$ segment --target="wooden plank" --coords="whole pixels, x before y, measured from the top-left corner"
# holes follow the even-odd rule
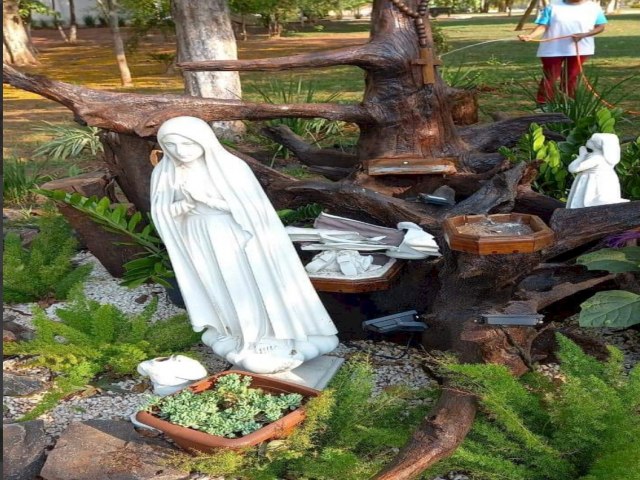
[[[336,279],[328,278],[310,277],[311,282],[317,291],[344,293],[364,293],[376,291],[383,291],[389,289],[394,280],[404,265],[405,262],[397,260],[389,269],[385,274],[380,277],[375,278],[357,279],[352,280],[346,279]]]
[[[455,174],[457,170],[455,165],[456,157],[446,157],[434,159],[428,159],[419,157],[413,156],[405,156],[383,157],[373,159],[369,159],[366,163],[367,167],[367,173],[370,175],[407,175],[432,174]]]

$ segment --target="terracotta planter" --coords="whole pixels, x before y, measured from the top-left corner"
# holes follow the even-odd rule
[[[300,407],[275,421],[250,434],[237,438],[227,438],[210,434],[174,424],[164,420],[149,412],[140,411],[135,415],[138,421],[162,431],[180,446],[187,450],[196,450],[204,452],[211,452],[219,448],[239,449],[255,445],[267,440],[284,437],[290,433],[296,425],[302,422],[305,417],[304,408]],[[188,387],[191,390],[197,393],[212,389],[219,377],[234,373],[246,376],[252,377],[251,386],[272,394],[289,393],[297,393],[303,396],[303,403],[308,399],[319,395],[319,391],[307,387],[257,374],[241,371],[229,370],[209,377]]]
[[[509,214],[481,215],[463,215],[446,219],[443,225],[445,238],[452,250],[460,251],[482,255],[497,254],[530,253],[543,249],[553,244],[554,238],[554,232],[538,217],[534,215],[511,213]],[[500,232],[500,224],[515,223],[521,223],[523,232],[519,235],[515,232]],[[473,229],[474,225],[479,227],[488,221],[492,222],[494,233],[483,233],[481,228]]]

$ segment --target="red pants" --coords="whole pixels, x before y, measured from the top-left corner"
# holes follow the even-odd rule
[[[589,57],[589,55],[577,57],[578,56],[554,57],[540,57],[543,68],[543,77],[540,83],[536,99],[538,103],[544,103],[554,97],[557,92],[556,83],[561,78],[561,91],[568,94],[570,97],[574,97],[578,77],[580,73],[580,65],[584,64]]]

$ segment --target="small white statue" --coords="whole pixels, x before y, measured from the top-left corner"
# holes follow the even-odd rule
[[[151,180],[151,213],[156,227],[167,249],[194,331],[204,331],[202,341],[216,353],[239,368],[256,373],[275,373],[295,368],[303,362],[332,351],[338,344],[337,331],[319,298],[276,212],[250,169],[244,161],[224,149],[207,123],[195,117],[177,117],[167,121],[159,128],[157,139],[165,155],[154,169]]]
[[[601,133],[596,133],[587,141],[585,146],[580,147],[578,157],[568,166],[568,170],[576,175],[567,200],[566,208],[579,208],[625,202],[629,200],[621,198],[620,182],[614,168],[620,161],[620,147],[618,138],[615,134]]]
[[[137,368],[138,373],[143,376],[148,376],[153,385],[153,390],[156,395],[164,396],[169,395],[188,386],[188,385],[207,376],[207,372],[203,365],[196,360],[182,355],[173,355],[169,357],[161,357],[141,362]]]

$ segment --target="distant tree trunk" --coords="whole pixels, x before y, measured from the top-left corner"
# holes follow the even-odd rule
[[[133,86],[133,82],[125,54],[124,44],[119,29],[117,9],[117,0],[107,0],[106,12],[109,22],[109,26],[112,33],[115,54],[120,73],[122,86]],[[101,0],[98,2],[102,4]]]
[[[538,0],[531,0],[527,8],[523,14],[517,25],[515,29],[515,31],[519,31],[523,30],[524,26],[526,23],[533,10],[536,6],[538,2]]]
[[[62,25],[59,18],[59,13],[58,11],[57,13],[55,0],[50,1],[52,6],[51,6],[53,13],[53,23],[55,27],[59,32],[63,40],[64,41],[68,43],[69,39],[66,34]]]
[[[3,62],[9,64],[22,66],[37,64],[36,53],[33,47],[22,20],[19,15],[18,0],[5,0],[3,3]]]
[[[237,60],[237,49],[227,2],[223,0],[212,0],[205,2],[193,2],[186,0],[176,0],[171,2],[172,14],[175,23],[178,51],[178,62],[205,60]],[[238,72],[184,72],[185,92],[192,96],[237,100],[241,99],[241,86]],[[236,139],[244,133],[244,125],[236,120],[212,123],[217,135],[229,139]]]
[[[69,39],[70,43],[75,43],[77,40],[77,22],[75,8],[75,0],[69,0],[69,6],[70,24]]]

